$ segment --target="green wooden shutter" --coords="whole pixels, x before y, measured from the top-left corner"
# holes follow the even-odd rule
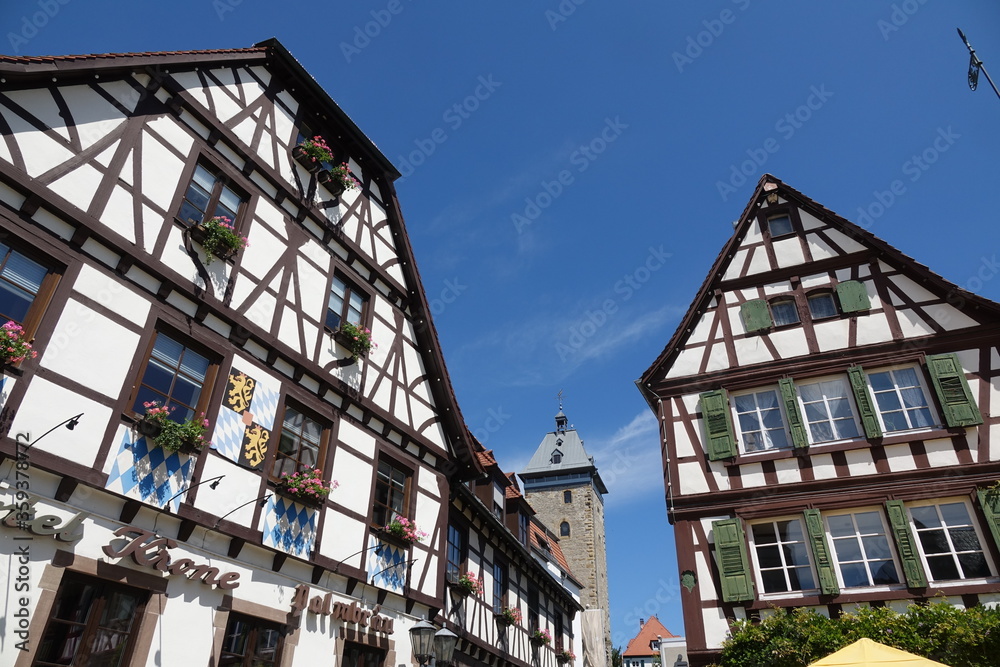
[[[979,489],[977,492],[983,512],[991,531],[993,538],[1000,549],[1000,490],[994,489]]]
[[[819,510],[813,509],[804,510],[804,516],[813,556],[819,576],[821,593],[825,595],[838,595],[840,591],[833,563],[830,557],[830,550],[827,542],[822,520]]]
[[[870,300],[865,287],[863,283],[859,281],[845,281],[838,284],[836,288],[842,312],[847,313],[871,310]]]
[[[706,447],[709,460],[713,461],[737,456],[737,446],[730,414],[728,397],[725,390],[717,390],[700,394],[703,417],[706,427],[707,442]]]
[[[867,379],[861,366],[854,366],[847,369],[851,386],[867,438],[872,439],[878,439],[883,435],[874,401],[868,388]]]
[[[796,447],[807,447],[809,443],[806,429],[798,404],[797,393],[792,379],[788,378],[783,378],[779,380],[779,386],[784,405],[793,444]]]
[[[772,324],[770,313],[766,301],[762,299],[757,299],[748,301],[741,305],[741,316],[746,332],[749,333],[770,329]]]
[[[928,583],[913,535],[910,529],[906,511],[902,501],[892,500],[885,503],[886,508],[897,550],[902,563],[906,584],[911,588],[921,588],[926,587]]]
[[[926,359],[927,367],[944,416],[945,422],[948,426],[972,426],[982,424],[983,419],[974,399],[957,356],[953,354],[928,355]]]
[[[747,553],[746,541],[740,520],[736,518],[716,521],[712,524],[717,560],[720,571],[723,602],[737,602],[754,600],[753,583]]]

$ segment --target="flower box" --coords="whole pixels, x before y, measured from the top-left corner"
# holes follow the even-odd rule
[[[144,403],[146,414],[136,422],[136,430],[156,445],[169,452],[177,452],[193,455],[199,453],[208,442],[204,438],[204,434],[210,424],[203,414],[199,414],[195,419],[190,419],[180,423],[169,418],[173,408],[162,407],[157,401]]]
[[[557,662],[560,664],[565,664],[575,660],[576,656],[572,651],[566,650],[561,650],[556,655]]]
[[[495,621],[499,627],[507,627],[514,624],[519,624],[522,619],[520,609],[504,607],[501,611],[494,614]]]
[[[538,647],[548,645],[551,641],[551,633],[547,630],[539,630],[535,629],[531,634],[529,638],[532,645]]]
[[[298,163],[311,172],[317,172],[322,166],[322,164],[313,160],[301,146],[295,146],[292,151],[292,156]]]
[[[330,491],[340,486],[335,479],[328,483],[322,481],[322,471],[318,469],[307,468],[290,474],[285,472],[276,484],[276,492],[296,502],[311,507],[318,508],[323,506]]]
[[[370,330],[364,327],[345,321],[335,333],[334,336],[339,343],[350,351],[352,360],[356,361],[361,357],[366,357],[373,349],[377,349],[377,345],[372,340]]]
[[[427,534],[418,530],[415,523],[404,517],[397,517],[388,524],[381,528],[379,535],[385,541],[402,547],[407,548],[427,537]]]
[[[0,358],[6,375],[8,367],[12,368],[27,358],[36,358],[37,352],[32,349],[32,341],[27,340],[22,326],[12,320],[7,322],[0,327]]]
[[[316,135],[311,139],[306,139],[292,149],[292,157],[310,172],[315,172],[322,168],[323,162],[330,163],[334,158],[332,151],[321,136]]]
[[[448,582],[453,594],[458,597],[466,597],[472,594],[482,596],[484,591],[483,581],[471,572],[466,572],[461,574],[456,581]]]
[[[228,217],[214,217],[205,222],[196,224],[189,228],[191,240],[203,246],[207,255],[206,263],[211,263],[214,257],[218,257],[224,260],[229,260],[238,252],[249,245],[247,237],[239,236]]]

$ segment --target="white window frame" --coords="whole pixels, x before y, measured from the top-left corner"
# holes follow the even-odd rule
[[[927,579],[936,585],[960,585],[965,586],[971,583],[985,583],[997,578],[997,569],[990,552],[989,542],[985,539],[979,524],[975,510],[967,498],[957,497],[939,498],[909,502],[905,504],[907,511],[907,517]],[[919,532],[913,519],[911,510],[918,507],[935,506],[954,503],[961,503],[965,505],[970,521],[979,542],[980,550],[983,554],[990,573],[987,577],[964,578],[938,580],[934,579],[921,542]],[[949,544],[953,547],[950,535],[945,531]],[[957,571],[962,572],[961,565],[956,561]],[[956,552],[952,550],[951,555],[955,556]]]
[[[832,375],[814,378],[810,378],[806,381],[795,380],[796,393],[803,424],[806,430],[807,438],[810,445],[826,445],[853,441],[866,438],[863,424],[860,419],[852,388],[849,379],[846,375]],[[854,437],[842,438],[835,438],[828,440],[818,440],[814,438],[811,424],[806,413],[806,403],[802,396],[802,387],[810,385],[833,380],[840,380],[846,388],[846,395],[851,411],[856,430],[858,435]],[[824,407],[828,407],[828,403],[824,399]],[[832,423],[832,417],[825,423]],[[829,410],[827,409],[827,416],[831,416]]]
[[[884,591],[902,589],[906,588],[905,574],[897,554],[891,528],[881,507],[862,507],[831,511],[823,511],[824,526],[829,546],[830,556],[835,565],[836,576],[840,587],[852,591]],[[832,534],[829,523],[830,518],[841,516],[852,516],[852,522],[855,527],[855,537],[861,538],[862,534],[857,531],[857,525],[853,516],[860,513],[874,513],[878,515],[883,529],[883,535],[887,543],[891,559],[895,568],[898,581],[896,584],[877,584],[873,583],[866,586],[847,586],[843,578],[840,567],[841,563],[836,551],[836,539]],[[862,551],[863,560],[870,580],[874,579],[866,554]]]
[[[900,364],[891,366],[871,369],[865,369],[865,379],[872,398],[873,404],[881,429],[885,435],[903,434],[928,431],[942,428],[942,421],[935,404],[934,395],[930,391],[923,368],[917,364]],[[909,369],[914,371],[930,412],[932,424],[926,427],[921,426],[900,430],[889,430],[886,426],[874,387],[872,386],[871,375],[885,372]],[[898,386],[896,390],[898,396]]]
[[[730,404],[733,420],[733,429],[737,437],[739,450],[741,454],[751,455],[769,452],[791,450],[794,446],[788,424],[788,420],[784,408],[781,391],[778,385],[772,385],[733,392],[730,398]],[[760,449],[749,450],[746,446],[746,440],[739,418],[740,414],[736,405],[736,399],[741,396],[754,395],[766,391],[773,391],[776,397],[787,445],[776,447],[767,447]],[[762,427],[764,422],[760,418],[760,409],[755,398],[756,413]]]
[[[814,562],[807,529],[804,519],[801,515],[773,517],[747,522],[747,529],[746,534],[749,544],[752,564],[760,599],[766,599],[800,597],[804,597],[816,594],[819,590],[819,579]],[[758,556],[757,547],[752,526],[793,520],[798,521],[802,531],[803,539],[801,543],[804,547],[808,562],[810,573],[813,578],[814,587],[800,590],[790,590],[775,592],[765,592],[764,582]],[[785,562],[783,550],[780,545],[795,544],[795,542],[776,542],[779,548],[779,554],[783,564],[781,568],[785,575],[786,585],[788,582],[788,573],[789,565]],[[777,568],[767,568],[771,571]]]

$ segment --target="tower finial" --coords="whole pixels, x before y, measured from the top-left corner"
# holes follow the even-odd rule
[[[556,397],[559,404],[559,411],[556,416],[556,423],[557,431],[565,431],[567,426],[568,420],[563,411],[563,400],[565,395],[563,390],[560,389]]]

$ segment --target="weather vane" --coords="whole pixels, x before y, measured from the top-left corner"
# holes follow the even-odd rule
[[[562,411],[563,407],[564,392],[561,388],[556,396],[559,406],[559,410]]]

